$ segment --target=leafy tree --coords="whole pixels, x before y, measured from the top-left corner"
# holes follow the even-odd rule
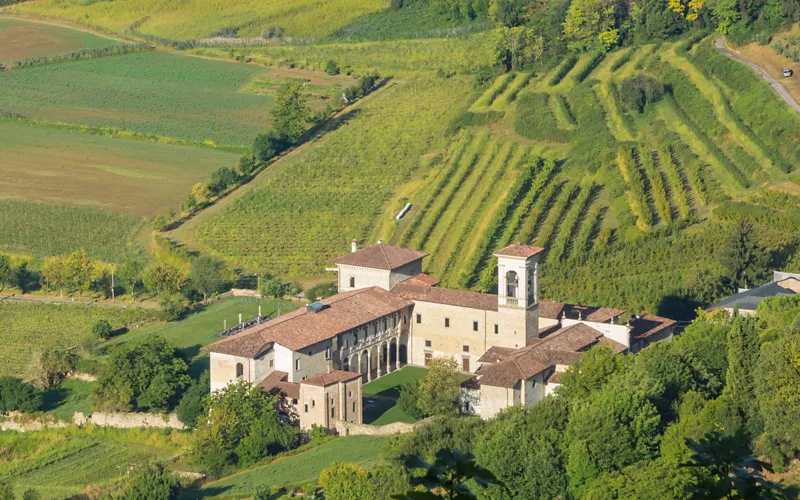
[[[303,91],[303,84],[299,83],[287,82],[277,89],[275,100],[275,106],[272,111],[273,123],[273,127],[279,137],[291,143],[296,142],[304,132],[310,120],[311,113],[307,105],[307,98]]]
[[[599,389],[616,373],[620,372],[626,365],[627,359],[617,355],[609,346],[597,346],[587,351],[581,361],[571,366],[562,376],[562,382],[558,390],[559,394],[571,400],[580,401]]]
[[[512,28],[499,28],[493,31],[493,38],[496,61],[507,70],[520,70],[532,63],[538,64],[542,62],[545,48],[544,38],[535,34],[532,30],[521,26]]]
[[[727,358],[728,348],[727,340],[730,327],[728,320],[728,315],[726,311],[720,311],[713,314],[701,313],[671,344],[671,348],[696,358],[709,372],[711,377],[719,381],[719,390],[713,394],[717,396],[724,385],[728,366]]]
[[[313,286],[306,290],[305,294],[305,298],[311,301],[318,301],[336,294],[338,292],[336,283],[321,283]]]
[[[14,285],[16,280],[15,281],[14,271],[11,265],[10,258],[6,255],[0,255],[0,292],[2,292],[7,285]]]
[[[220,167],[212,173],[208,186],[209,191],[215,195],[219,195],[229,187],[235,185],[239,180],[235,170],[228,167]]]
[[[196,210],[198,206],[198,202],[195,196],[190,193],[182,204],[182,207],[185,212],[192,213]]]
[[[24,294],[32,288],[36,283],[36,279],[33,273],[29,268],[27,262],[22,262],[15,271],[14,276],[15,285],[20,289],[22,294]]]
[[[242,176],[247,177],[254,173],[258,165],[256,158],[253,154],[246,154],[241,156],[238,162],[238,167],[239,171]]]
[[[447,417],[445,418],[435,418],[426,425],[417,429],[412,433],[391,436],[382,453],[387,460],[395,460],[401,457],[414,455],[428,461],[434,461],[436,452],[442,448],[452,448],[461,450],[466,453],[473,453],[475,444],[483,431],[485,422],[481,419],[476,417],[471,418]]]
[[[92,283],[93,276],[95,271],[95,266],[91,257],[85,250],[81,249],[69,255],[64,262],[64,268],[66,284],[74,290],[77,289],[81,298],[84,291],[88,291]]]
[[[286,149],[287,145],[284,139],[274,130],[270,130],[257,136],[254,140],[252,148],[253,154],[260,164],[265,164]]]
[[[10,411],[19,411],[29,413],[42,410],[43,400],[42,393],[30,384],[13,377],[0,377],[0,413],[6,413]]]
[[[111,351],[106,369],[95,385],[90,400],[93,407],[99,410],[112,410],[119,411],[168,410],[174,405],[180,392],[190,383],[187,362],[178,355],[176,348],[162,336],[150,335],[141,341],[126,343]]]
[[[204,303],[207,301],[208,296],[220,291],[224,286],[225,281],[224,276],[226,269],[224,263],[210,256],[200,256],[192,260],[190,269],[189,278],[192,284],[203,296]]]
[[[153,227],[155,231],[161,231],[165,230],[170,223],[172,218],[165,214],[158,214],[153,220]]]
[[[128,500],[172,500],[177,499],[181,489],[178,479],[164,464],[158,463],[151,463],[138,469],[135,474],[125,489],[121,498]]]
[[[96,322],[92,325],[91,330],[92,334],[101,339],[108,339],[112,335],[113,329],[110,323],[106,319],[101,319]]]
[[[163,318],[167,321],[175,321],[182,317],[186,312],[189,306],[188,300],[180,294],[171,294],[169,295],[164,295],[159,298],[159,305]]]
[[[252,464],[266,457],[294,448],[299,440],[299,433],[296,427],[283,424],[277,411],[268,411],[261,414],[251,425],[246,436],[241,441],[235,450],[239,464],[244,465]]]
[[[658,459],[653,461],[629,466],[618,472],[613,472],[605,474],[592,484],[584,498],[588,500],[638,499],[684,500],[689,496],[688,492],[696,485],[696,478],[686,469],[676,468],[674,464]]]
[[[726,246],[727,252],[723,262],[734,282],[738,287],[750,288],[762,279],[769,262],[769,257],[764,249],[758,244],[753,224],[747,220],[743,219],[735,225],[730,235]]]
[[[340,71],[338,64],[333,60],[328,60],[325,66],[325,70],[328,75],[338,75]]]
[[[200,182],[197,183],[192,186],[191,194],[194,196],[198,203],[202,203],[208,200],[211,195],[207,185]]]
[[[416,485],[428,487],[433,486],[432,490],[439,492],[442,495],[420,495],[415,492],[410,492],[405,495],[396,495],[392,498],[410,500],[421,498],[443,498],[453,500],[474,498],[474,493],[466,483],[470,483],[485,488],[487,484],[495,484],[502,487],[502,485],[490,471],[476,464],[473,455],[463,453],[456,449],[444,449],[437,451],[434,463],[427,463],[414,456],[404,458],[405,465],[410,468],[423,468],[427,471],[424,477],[413,476],[411,481],[412,485]]]
[[[458,402],[460,395],[460,371],[456,360],[448,357],[434,358],[430,364],[428,372],[424,378],[419,381],[419,398],[418,405],[423,414],[440,416],[457,415],[459,411]]]
[[[276,278],[269,278],[262,281],[261,286],[260,292],[262,296],[276,298],[282,298],[286,295],[287,289],[286,285],[280,280]]]
[[[737,0],[716,0],[713,5],[712,10],[712,14],[717,23],[717,31],[722,34],[728,34],[736,23],[741,17],[741,15],[737,8]]]
[[[418,420],[424,418],[425,414],[418,405],[420,390],[420,385],[418,381],[408,381],[400,387],[397,405],[400,410],[407,415]]]
[[[136,295],[141,291],[144,286],[142,279],[144,270],[144,266],[139,260],[129,260],[122,265],[117,272],[117,275],[120,283],[131,296],[131,303],[135,300]]]
[[[620,96],[623,103],[629,110],[642,113],[647,103],[654,103],[658,101],[663,97],[665,92],[663,84],[654,78],[642,73],[623,79],[620,86]]]
[[[701,439],[708,433],[722,430],[717,417],[722,405],[722,399],[707,401],[698,392],[689,392],[684,396],[679,409],[679,419],[668,426],[663,435],[660,443],[661,459],[676,466],[687,462],[693,453],[686,445],[687,439],[697,440]]]
[[[49,348],[41,351],[37,357],[33,360],[34,383],[41,389],[46,390],[57,384],[69,373],[74,370],[76,355],[69,351],[55,348]]]
[[[597,45],[599,33],[615,27],[615,2],[611,0],[573,0],[570,4],[564,24],[563,34],[569,41],[569,47],[573,50],[589,50]]]
[[[755,396],[755,378],[753,373],[759,358],[760,340],[758,332],[758,323],[755,318],[739,316],[733,322],[728,337],[728,367],[726,375],[726,384],[723,392],[723,396],[729,404],[733,412],[734,422],[730,422],[729,428],[738,428],[744,430],[754,436],[759,434],[761,430],[761,423]]]
[[[50,288],[59,290],[59,294],[63,299],[63,290],[66,285],[67,287],[67,273],[63,257],[53,257],[47,261],[42,272],[42,279]]]
[[[324,488],[326,500],[371,500],[377,497],[376,488],[367,471],[358,465],[344,462],[334,462],[331,466],[321,472],[319,478],[320,485]]]
[[[144,285],[150,292],[154,293],[159,297],[166,295],[175,295],[179,293],[185,281],[184,277],[179,269],[169,264],[163,263],[159,263],[146,269],[142,275],[142,281]]]
[[[181,422],[187,426],[193,428],[197,427],[202,415],[204,415],[210,390],[210,373],[206,370],[198,379],[193,381],[182,397],[176,409],[176,413]]]
[[[489,7],[489,17],[496,25],[504,27],[513,27],[518,26],[524,22],[524,10],[526,2],[519,0],[491,0]]]

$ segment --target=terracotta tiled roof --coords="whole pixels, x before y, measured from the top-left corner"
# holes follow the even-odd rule
[[[555,371],[554,371],[544,380],[548,384],[559,384],[561,383],[561,379],[563,372]]]
[[[668,318],[648,314],[642,316],[631,322],[632,331],[631,333],[633,338],[638,339],[646,338],[651,336],[675,325],[676,321]]]
[[[410,285],[433,286],[438,285],[441,281],[425,273],[422,273],[411,277],[401,282]]]
[[[360,378],[361,374],[353,372],[338,370],[334,370],[329,373],[323,372],[302,381],[301,384],[322,387],[329,386],[340,382],[344,382]]]
[[[479,363],[494,363],[500,361],[502,358],[507,356],[516,351],[516,349],[497,346],[493,346],[488,349],[478,360]]]
[[[550,319],[559,319],[562,317],[570,319],[577,319],[594,322],[603,323],[607,322],[613,318],[618,317],[626,311],[620,309],[606,308],[568,304],[550,301],[540,301],[539,306],[539,316]]]
[[[603,345],[607,345],[611,347],[616,353],[623,353],[627,351],[628,347],[611,339],[607,337],[603,336],[604,337],[599,338],[597,343]]]
[[[299,394],[300,386],[299,384],[286,381],[288,377],[288,373],[276,370],[269,375],[259,385],[259,387],[272,394],[281,394],[292,399],[299,399]]]
[[[320,301],[327,306],[317,313],[301,308],[272,320],[252,327],[242,332],[205,347],[206,351],[252,358],[258,354],[271,343],[277,343],[293,351],[297,351],[401,310],[413,304],[395,294],[378,287],[371,287],[338,294]]]
[[[529,258],[543,251],[543,248],[520,244],[512,244],[495,252],[494,255],[499,256]]]
[[[443,304],[474,309],[494,311],[498,310],[497,296],[495,295],[452,289],[410,284],[406,282],[401,282],[392,289],[392,292],[397,294],[405,299],[410,300]]]
[[[334,260],[334,264],[341,264],[374,269],[393,270],[411,262],[421,259],[429,254],[428,253],[405,248],[386,245],[381,242],[371,246],[343,256]]]

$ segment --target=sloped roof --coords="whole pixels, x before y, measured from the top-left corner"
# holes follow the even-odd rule
[[[334,370],[329,373],[323,372],[302,381],[301,384],[322,387],[329,386],[340,382],[344,382],[355,379],[360,378],[362,374],[341,370]]]
[[[415,250],[392,246],[380,242],[376,244],[338,258],[333,261],[336,264],[341,264],[374,269],[389,270],[391,271],[411,262],[421,259],[428,255],[427,253]]]
[[[633,338],[638,339],[646,338],[671,327],[677,323],[674,320],[654,315],[647,314],[639,317],[631,322],[631,334]]]
[[[539,316],[550,319],[561,319],[562,317],[570,319],[576,319],[600,323],[604,323],[625,313],[625,310],[611,308],[577,305],[551,301],[539,301]]]
[[[486,294],[475,292],[421,285],[409,283],[408,280],[396,285],[391,292],[397,294],[405,299],[410,300],[442,304],[480,310],[498,311],[498,300],[496,295]]]
[[[708,310],[712,310],[720,308],[732,309],[737,308],[742,310],[755,311],[758,304],[767,297],[784,296],[792,295],[796,294],[793,285],[787,283],[788,286],[782,286],[780,282],[771,282],[756,288],[735,294],[719,302],[708,308]]]
[[[401,282],[409,285],[435,286],[441,283],[441,281],[425,273],[422,273],[411,277]]]
[[[296,310],[277,318],[255,326],[205,347],[206,351],[251,358],[255,356],[271,343],[277,343],[293,351],[297,351],[401,310],[413,304],[395,294],[378,287],[371,287],[333,295],[321,301],[326,307],[315,313],[304,308]]]
[[[494,252],[495,256],[517,257],[524,258],[529,258],[543,251],[543,248],[520,244],[513,244]]]
[[[286,397],[293,399],[299,399],[300,385],[297,383],[287,382],[288,373],[276,370],[275,370],[262,381],[259,385],[264,391],[274,394],[282,394]]]

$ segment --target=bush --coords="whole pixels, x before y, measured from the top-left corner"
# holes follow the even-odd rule
[[[338,75],[340,72],[339,66],[337,64],[334,60],[328,60],[325,67],[325,72],[329,75]]]
[[[151,463],[138,470],[130,481],[121,498],[124,500],[143,500],[148,499],[171,500],[176,499],[180,491],[180,484],[177,478],[164,464],[158,463]]]
[[[605,56],[605,52],[601,51],[598,51],[590,57],[590,58],[587,62],[574,77],[574,80],[576,84],[583,82],[594,69],[598,66]]]
[[[263,281],[262,280],[260,292],[262,296],[281,299],[287,294],[287,285],[277,278],[270,278]]]
[[[208,396],[210,392],[210,373],[207,371],[201,375],[199,379],[193,381],[182,397],[176,409],[176,413],[181,422],[187,426],[193,428],[197,426],[199,418],[205,413],[205,409]]]
[[[254,140],[252,148],[253,154],[258,162],[262,164],[269,162],[272,159],[286,149],[287,145],[279,135],[273,130],[268,130],[266,133],[258,135]]]
[[[188,308],[188,300],[181,295],[177,294],[163,295],[159,300],[159,305],[163,318],[167,321],[174,321],[182,317],[186,312]]]
[[[333,282],[329,283],[320,283],[309,288],[305,293],[305,298],[313,302],[318,301],[336,294],[338,290],[336,283]]]
[[[6,413],[10,411],[32,412],[41,411],[43,403],[41,392],[31,385],[17,378],[11,377],[0,377],[0,413]]]
[[[575,55],[570,55],[561,64],[553,75],[548,82],[550,86],[554,86],[561,82],[563,79],[575,65],[579,58]]]
[[[211,179],[208,185],[209,190],[214,194],[218,195],[224,191],[229,187],[235,185],[239,179],[237,173],[231,168],[225,167],[221,167],[211,174]]]
[[[110,323],[106,319],[101,319],[93,324],[91,328],[91,332],[98,338],[105,340],[111,337],[113,329]]]
[[[397,402],[398,407],[407,415],[416,419],[422,419],[427,415],[419,408],[418,403],[420,390],[418,381],[410,381],[401,386],[399,396]]]
[[[254,173],[258,166],[258,163],[255,156],[252,154],[246,154],[241,156],[238,163],[238,167],[239,171],[242,176],[247,177]]]
[[[308,440],[313,441],[318,440],[327,436],[327,432],[325,427],[313,424],[311,429],[308,432]]]
[[[649,103],[654,103],[659,101],[664,95],[664,87],[662,83],[654,78],[641,73],[637,75],[629,77],[622,81],[620,87],[620,95],[622,102],[627,109],[641,113],[643,112],[645,106]]]
[[[73,353],[65,350],[53,349],[44,349],[34,361],[33,371],[35,375],[34,383],[42,390],[46,390],[55,385],[65,376],[74,369],[76,357]]]

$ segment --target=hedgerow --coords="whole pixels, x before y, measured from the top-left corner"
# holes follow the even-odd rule
[[[671,193],[677,207],[680,219],[687,219],[690,214],[690,208],[686,190],[687,188],[685,179],[674,156],[672,147],[668,144],[662,146],[659,155],[659,162],[668,179]]]
[[[630,207],[631,211],[637,218],[637,226],[643,231],[649,229],[653,222],[653,217],[648,200],[647,191],[642,177],[642,173],[637,163],[638,151],[632,146],[624,145],[619,148],[618,159],[618,165],[623,178],[626,182],[628,188],[625,193],[625,197]]]
[[[612,73],[618,70],[630,60],[636,51],[636,47],[632,47],[628,49],[614,61],[610,67],[610,70]]]
[[[658,215],[662,222],[668,225],[672,223],[672,215],[667,192],[662,179],[660,171],[656,164],[657,152],[645,151],[640,151],[640,156],[645,173],[649,181],[651,195]]]
[[[115,45],[103,48],[89,49],[63,54],[28,58],[14,61],[4,64],[0,63],[0,70],[10,70],[28,67],[63,63],[65,62],[82,60],[121,55],[141,52],[145,52],[155,50],[146,43],[138,43],[136,44],[129,44]]]
[[[493,83],[481,96],[475,103],[473,106],[476,109],[487,108],[492,105],[496,98],[504,92],[514,77],[514,73],[509,72],[498,77]]]
[[[548,215],[536,236],[535,241],[537,246],[549,248],[551,239],[560,225],[561,221],[572,202],[574,197],[579,191],[579,186],[575,183],[570,182],[563,186],[557,198],[548,212]]]
[[[571,133],[558,128],[558,124],[549,104],[550,95],[541,93],[529,93],[520,98],[517,105],[517,116],[514,122],[514,131],[525,138],[561,142],[569,141]]]
[[[564,78],[576,64],[578,60],[577,56],[573,54],[567,57],[558,67],[548,82],[550,86],[554,86],[561,82]]]
[[[547,211],[554,201],[554,197],[558,194],[563,186],[562,182],[555,179],[545,185],[532,208],[526,217],[519,231],[519,240],[525,243],[531,243],[540,224],[543,220],[542,217],[547,215]]]
[[[599,230],[599,226],[602,224],[604,211],[605,209],[597,204],[592,204],[582,223],[580,225],[579,231],[573,242],[571,256],[572,259],[584,257],[586,252],[590,251],[591,245],[591,241]]]
[[[589,75],[602,61],[606,55],[604,51],[598,51],[593,54],[587,61],[585,65],[574,75],[573,79],[576,84],[583,82]]]
[[[573,126],[576,124],[575,119],[571,111],[564,95],[560,94],[554,94],[550,97],[556,102],[557,107],[561,110],[562,115],[566,118],[569,124]]]

